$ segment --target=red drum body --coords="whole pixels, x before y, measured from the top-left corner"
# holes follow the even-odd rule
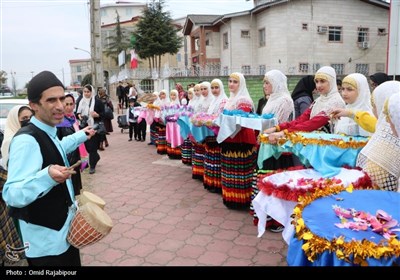
[[[92,202],[87,202],[79,208],[71,224],[67,238],[68,242],[73,246],[79,249],[83,247],[98,241],[107,235],[111,231],[113,224],[111,218],[96,204]]]

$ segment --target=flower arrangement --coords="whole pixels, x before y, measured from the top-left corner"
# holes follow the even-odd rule
[[[370,213],[362,211],[358,211],[354,209],[345,209],[337,205],[332,205],[333,209],[335,213],[340,219],[341,223],[336,223],[335,226],[342,228],[347,228],[356,231],[365,231],[371,228],[373,232],[376,232],[382,235],[388,240],[393,237],[397,237],[396,232],[400,230],[397,220],[393,219],[391,215],[382,210],[377,210],[376,215],[371,215]]]
[[[196,126],[205,126],[210,127],[215,126],[215,124],[214,122],[217,117],[216,115],[209,114],[202,112],[194,114],[190,117],[190,119],[191,123]]]
[[[318,256],[325,251],[335,252],[337,258],[352,263],[363,266],[367,266],[368,264],[366,260],[368,258],[374,258],[378,259],[384,257],[391,257],[393,256],[400,257],[400,241],[392,236],[389,240],[382,239],[378,244],[365,239],[359,241],[357,240],[353,240],[349,242],[345,242],[345,238],[342,236],[330,240],[314,235],[305,225],[302,215],[303,209],[313,201],[321,197],[335,195],[343,191],[352,192],[352,187],[345,188],[342,186],[334,186],[336,187],[319,189],[312,194],[299,198],[299,202],[294,209],[293,215],[294,219],[292,223],[295,227],[296,236],[299,240],[303,240],[303,244],[302,249],[310,262],[313,262]],[[350,256],[354,256],[352,260],[350,260]]]

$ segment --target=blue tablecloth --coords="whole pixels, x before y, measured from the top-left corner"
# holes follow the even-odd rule
[[[189,117],[187,116],[180,116],[177,121],[177,123],[180,127],[180,133],[183,139],[186,139],[190,134],[193,136],[197,143],[202,143],[205,139],[206,137],[211,136],[215,136],[215,132],[206,126],[196,126],[192,124]]]
[[[332,177],[338,174],[343,166],[355,167],[358,154],[363,147],[343,149],[333,145],[325,145],[309,144],[305,145],[301,143],[297,143],[293,144],[289,139],[281,146],[274,145],[263,143],[260,146],[258,161],[258,165],[261,169],[263,161],[273,156],[278,159],[282,152],[291,152],[297,156],[306,167],[312,167],[322,174],[324,178]],[[361,142],[365,142],[369,139],[365,137],[347,136],[335,134],[319,133],[296,133],[303,137],[312,139],[333,140],[341,139],[345,142],[354,141]]]
[[[356,210],[363,211],[375,215],[376,211],[380,209],[386,212],[399,222],[400,220],[400,193],[378,190],[357,190],[352,193],[342,192],[337,195],[324,197],[317,199],[303,209],[302,216],[305,226],[316,236],[330,240],[335,237],[344,236],[347,243],[351,240],[361,240],[366,239],[378,244],[380,240],[384,240],[383,236],[377,233],[373,232],[370,228],[366,231],[355,231],[348,229],[342,229],[335,226],[335,223],[340,223],[340,219],[336,215],[333,210],[332,205],[337,205],[343,208],[353,208]],[[289,266],[352,266],[353,264],[337,258],[335,252],[324,251],[314,262],[310,262],[302,249],[303,240],[299,240],[294,236],[290,242],[287,255],[287,261]],[[392,257],[379,259],[369,258],[366,260],[370,266],[389,266],[395,263],[400,264],[400,258]],[[336,196],[342,198],[342,201],[336,200]],[[349,259],[352,260],[352,254]]]

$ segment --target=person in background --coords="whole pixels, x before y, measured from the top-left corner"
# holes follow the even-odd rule
[[[67,136],[79,131],[79,125],[77,120],[73,111],[75,107],[75,100],[72,94],[66,94],[64,102],[64,118],[61,123],[56,125],[57,129],[57,135],[60,140]],[[66,155],[70,165],[75,164],[78,160],[82,160],[81,164],[75,167],[74,169],[76,173],[71,175],[71,179],[73,184],[74,190],[75,195],[79,195],[81,191],[82,187],[81,172],[85,169],[88,164],[88,153],[84,144],[82,142],[78,148],[71,152]]]
[[[129,125],[129,140],[127,141],[132,141],[132,137],[134,136],[134,138],[136,141],[140,141],[138,130],[138,123],[137,125],[138,116],[139,116],[137,112],[135,112],[134,108],[141,105],[136,101],[136,99],[135,98],[131,98],[130,100],[129,98],[129,106],[126,115],[127,121]]]
[[[93,125],[104,119],[104,106],[102,102],[96,95],[94,89],[92,85],[85,85],[83,91],[83,97],[78,107],[77,112],[77,117],[81,122],[85,117],[88,121],[87,122],[89,126],[95,126]],[[100,156],[98,152],[102,138],[102,135],[96,134],[84,143],[89,154],[89,174],[95,174],[95,169],[97,164],[100,159]]]
[[[387,74],[382,72],[378,72],[373,74],[369,76],[370,80],[370,84],[371,90],[372,91],[378,86],[383,83],[390,80]]]
[[[7,266],[11,265],[16,266],[26,266],[28,265],[23,248],[23,244],[16,227],[13,219],[8,214],[7,206],[4,200],[0,197],[0,266]],[[0,196],[4,185],[7,179],[7,167],[9,148],[12,139],[15,134],[22,127],[26,126],[29,122],[33,112],[29,106],[25,105],[17,105],[12,108],[8,114],[5,125],[5,137],[1,146],[2,158],[2,166],[0,166]],[[11,249],[12,259],[9,253]]]
[[[12,139],[19,129],[24,126],[28,124],[33,114],[32,109],[27,105],[17,105],[12,108],[8,114],[5,125],[4,134],[4,138],[1,146],[2,164],[3,168],[7,170],[8,161],[9,153],[9,146]]]
[[[336,79],[337,88],[339,93],[342,94],[342,80],[340,79]]]
[[[183,84],[177,83],[176,82],[175,89],[176,89],[178,93],[178,97],[180,102],[180,104],[184,105],[188,104],[187,93],[184,89],[182,85]],[[185,100],[184,102],[183,99],[184,100]],[[183,102],[182,104],[182,101],[183,101]],[[186,103],[185,104],[185,102],[186,101]]]
[[[101,136],[102,138],[100,144],[99,150],[104,150],[104,147],[108,147],[109,143],[107,137],[111,132],[113,132],[112,120],[108,118],[104,117],[103,121],[106,129],[106,134],[105,134]],[[104,106],[110,108],[113,113],[114,111],[114,107],[112,102],[110,98],[107,94],[105,88],[100,88],[99,91],[98,95]]]
[[[301,115],[304,111],[308,109],[313,102],[314,100],[314,94],[316,90],[316,86],[314,80],[314,76],[310,75],[308,75],[301,78],[296,85],[291,95],[294,103],[295,113],[294,119]]]
[[[123,81],[119,81],[116,90],[116,95],[118,99],[118,108],[121,109],[124,107],[124,101],[125,103],[124,94],[124,88],[122,82]]]
[[[262,115],[262,111],[264,107],[267,103],[269,97],[269,93],[266,92],[264,86],[263,87],[263,97],[261,97],[258,101],[256,112],[258,115]]]
[[[25,251],[29,266],[45,267],[52,266],[81,266],[80,251],[68,243],[67,237],[70,226],[77,209],[74,190],[71,179],[72,170],[67,159],[67,155],[96,133],[90,126],[84,129],[66,137],[61,142],[58,138],[56,125],[63,121],[64,115],[64,102],[65,98],[64,87],[60,80],[52,73],[48,71],[42,71],[31,79],[27,88],[29,104],[34,112],[29,124],[21,128],[15,135],[10,144],[10,152],[8,167],[8,177],[4,187],[2,195],[9,208],[9,215],[15,219],[21,235],[23,243],[30,247]]]

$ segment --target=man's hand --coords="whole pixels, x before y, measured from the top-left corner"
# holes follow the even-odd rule
[[[95,136],[96,132],[92,127],[93,126],[88,126],[82,129],[88,137],[89,140],[94,134]]]
[[[49,172],[50,177],[58,183],[62,183],[66,181],[67,179],[71,177],[71,175],[76,173],[73,169],[73,167],[59,166],[61,165],[53,164],[55,165],[50,165],[48,169],[48,174]]]

